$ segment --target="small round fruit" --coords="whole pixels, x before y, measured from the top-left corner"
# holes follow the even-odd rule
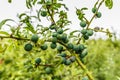
[[[65,43],[68,43],[69,41],[69,39],[67,37],[66,39],[62,41]]]
[[[52,40],[53,43],[56,43],[57,42],[57,38],[55,37],[53,37]]]
[[[67,59],[65,63],[65,65],[70,65],[72,63],[70,59]]]
[[[87,30],[87,34],[90,36],[94,35],[93,34],[93,30]]]
[[[71,56],[70,58],[71,62],[73,62],[77,59],[76,58],[75,56]]]
[[[41,58],[36,58],[35,61],[36,64],[40,64],[41,62]]]
[[[55,32],[53,32],[52,35],[52,37],[57,37],[57,33]]]
[[[97,8],[95,6],[93,9],[92,7],[92,11],[94,14],[97,10]]]
[[[67,34],[63,33],[62,35],[62,39],[63,41],[67,39]]]
[[[79,50],[81,51],[85,49],[84,45],[82,44],[77,45],[79,46]]]
[[[62,62],[60,63],[65,63],[66,62],[66,58],[64,57],[60,58],[62,59]]]
[[[85,50],[80,54],[80,58],[84,58],[88,53],[88,52],[89,51]]]
[[[82,29],[81,32],[84,36],[87,32],[87,30],[86,29]]]
[[[63,50],[63,46],[59,46],[58,45],[57,50],[61,52]]]
[[[57,33],[62,34],[63,33],[63,29],[62,28],[58,28]]]
[[[52,68],[48,67],[46,69],[45,67],[45,72],[48,74],[52,73]]]
[[[47,44],[44,44],[39,47],[43,50],[46,50],[48,48]]]
[[[37,42],[39,38],[37,34],[34,34],[33,36],[32,34],[31,41],[36,43]]]
[[[78,45],[74,45],[73,50],[77,52],[79,51],[79,46]]]
[[[97,12],[97,15],[96,13],[97,18],[100,18],[102,16],[101,12]]]
[[[82,37],[86,40],[90,39],[89,38],[89,35],[87,33]]]
[[[53,50],[54,49],[57,47],[57,44],[55,43],[51,43],[50,46]]]
[[[66,57],[67,56],[65,52],[63,52],[59,55],[62,57]]]
[[[86,25],[86,21],[81,21],[80,24],[80,26],[84,28]]]
[[[57,39],[62,40],[62,35],[61,34],[57,34]]]
[[[24,49],[27,51],[31,51],[33,46],[31,45],[33,44],[28,43],[26,45],[25,43]]]
[[[73,44],[72,43],[68,43],[67,46],[68,49],[73,49]]]
[[[41,15],[42,17],[46,17],[47,16],[47,12],[45,11],[41,11]]]

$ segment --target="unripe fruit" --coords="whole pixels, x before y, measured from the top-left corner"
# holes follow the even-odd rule
[[[52,68],[48,67],[46,69],[45,67],[45,72],[48,74],[52,73]]]
[[[57,38],[55,37],[53,37],[52,40],[53,43],[56,43],[57,42]]]
[[[94,14],[97,10],[97,8],[95,6],[93,9],[92,7],[92,11]]]
[[[63,46],[59,46],[58,45],[57,50],[61,52],[63,50]]]
[[[74,45],[73,50],[77,52],[79,51],[79,46],[78,45]]]
[[[64,57],[60,58],[62,59],[62,63],[65,63],[66,62],[66,58]]]
[[[37,34],[34,34],[33,36],[32,34],[31,41],[36,43],[37,42],[39,38]]]
[[[84,45],[82,44],[77,45],[79,46],[79,50],[81,51],[85,49]]]
[[[87,30],[86,29],[82,29],[81,32],[84,36],[87,32]]]
[[[45,11],[41,11],[41,15],[42,17],[46,17],[47,16],[47,12]]]
[[[89,38],[89,35],[87,33],[82,37],[86,40],[90,39]]]
[[[24,49],[27,51],[31,51],[33,46],[31,45],[33,44],[28,43],[26,45],[25,43]]]
[[[66,38],[67,39],[63,40],[64,43],[68,43],[70,41]]]
[[[101,12],[97,12],[97,15],[96,13],[97,18],[100,18],[102,16]]]
[[[62,39],[63,41],[67,39],[67,34],[63,33],[62,35]]]
[[[47,44],[44,44],[39,47],[43,50],[46,50],[48,48]]]
[[[51,43],[50,46],[53,50],[54,49],[57,47],[57,44],[55,43]]]
[[[71,62],[73,62],[77,59],[76,58],[75,56],[71,56],[70,58]]]
[[[65,52],[61,52],[63,53],[59,54],[61,57],[66,57],[67,56]]]
[[[72,43],[68,43],[67,46],[68,49],[73,49],[73,44]]]
[[[39,64],[41,61],[40,57],[39,59],[38,57],[35,61],[36,64]]]
[[[62,40],[62,35],[61,34],[57,34],[57,39]]]
[[[57,37],[57,33],[55,32],[53,32],[52,35],[52,37]]]
[[[80,24],[81,27],[85,27],[86,25],[86,21],[81,21]]]
[[[65,63],[65,65],[70,65],[72,63],[70,59],[67,59]]]
[[[80,54],[80,58],[83,58],[88,54],[87,50],[85,50]]]
[[[62,28],[58,28],[57,33],[62,34],[63,33],[63,29]]]
[[[93,34],[93,30],[87,30],[87,34],[90,36],[94,35]]]

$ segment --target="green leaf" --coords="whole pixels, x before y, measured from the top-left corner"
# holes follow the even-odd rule
[[[34,4],[38,1],[37,0],[33,0],[33,5],[36,5]]]
[[[77,32],[81,32],[79,30],[75,30],[71,32],[70,35],[72,35]]]
[[[4,24],[8,21],[15,21],[11,19],[5,19],[1,21],[0,24],[0,30]]]
[[[28,26],[24,28],[28,30],[35,34],[36,32],[33,27],[31,23],[27,22],[26,25]]]
[[[82,10],[80,11],[84,10],[88,10],[88,8],[84,7],[80,9]]]
[[[0,36],[1,34],[4,35],[8,35],[10,34],[4,31],[0,31]]]
[[[112,9],[113,5],[113,0],[105,0],[105,6],[109,8],[110,9]]]

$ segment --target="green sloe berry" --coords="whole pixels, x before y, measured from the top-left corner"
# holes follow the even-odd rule
[[[89,38],[89,35],[87,33],[82,37],[86,40],[90,39]]]
[[[65,52],[63,52],[59,55],[62,57],[66,57],[67,56]]]
[[[48,48],[47,44],[44,44],[39,47],[43,50],[46,50]]]
[[[42,17],[46,17],[47,15],[47,11],[41,11],[41,15]]]
[[[75,56],[71,56],[70,58],[71,62],[73,62],[77,59],[76,58]]]
[[[64,43],[68,43],[70,41],[66,38],[67,39],[63,40]]]
[[[41,62],[41,58],[36,58],[35,61],[36,64],[40,64]]]
[[[93,9],[92,7],[92,11],[94,14],[97,10],[97,8],[95,6]]]
[[[45,70],[46,73],[48,74],[52,73],[52,68],[50,67],[46,67]]]
[[[73,49],[73,44],[72,43],[68,43],[67,46],[68,49]]]
[[[80,26],[84,28],[86,25],[86,21],[81,21],[80,24]]]
[[[51,43],[50,46],[53,50],[54,49],[57,47],[57,44],[55,43]]]
[[[93,30],[87,30],[87,34],[90,36],[94,35],[93,34]]]
[[[58,45],[57,50],[61,52],[63,50],[63,46],[59,46]]]
[[[58,28],[57,31],[57,33],[62,34],[63,33],[63,29],[62,28]]]
[[[79,46],[78,45],[74,45],[73,50],[77,52],[79,51]]]
[[[24,50],[29,51],[31,51],[33,46],[31,45],[33,44],[27,43],[26,45],[25,43]]]
[[[62,61],[61,63],[65,63],[66,62],[66,58],[65,57],[61,57]]]
[[[61,34],[57,34],[57,39],[62,40],[62,35]]]
[[[63,33],[62,35],[62,39],[63,41],[67,39],[67,34]]]
[[[65,63],[65,65],[70,65],[72,63],[70,59],[67,59]]]
[[[82,29],[81,32],[84,36],[87,32],[87,30],[86,29]]]
[[[79,50],[81,51],[85,49],[84,45],[82,44],[77,45],[79,46]]]
[[[85,50],[80,54],[80,58],[84,58],[88,53],[88,52],[89,51]]]
[[[36,43],[37,42],[39,38],[37,34],[34,34],[33,36],[32,34],[31,41]]]
[[[57,37],[57,33],[55,32],[53,32],[52,35],[52,37]]]
[[[97,12],[97,15],[96,13],[97,18],[100,18],[102,16],[101,12]]]
[[[53,37],[52,40],[53,43],[56,43],[57,42],[57,38],[55,37]]]

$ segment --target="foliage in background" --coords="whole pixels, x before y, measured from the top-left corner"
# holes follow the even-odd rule
[[[14,80],[12,79],[19,80],[70,80],[74,79],[75,80],[104,80],[115,79],[119,78],[119,71],[117,71],[115,75],[115,73],[116,69],[119,69],[118,66],[112,66],[117,64],[118,59],[115,59],[119,56],[114,57],[112,56],[116,53],[118,56],[118,50],[120,50],[116,48],[120,45],[115,45],[117,41],[111,41],[113,32],[112,34],[108,29],[98,28],[100,27],[91,28],[90,25],[94,19],[102,18],[102,14],[99,10],[103,3],[105,3],[105,6],[111,9],[113,5],[113,1],[111,0],[97,0],[90,11],[94,14],[93,15],[89,21],[85,16],[85,10],[89,10],[88,8],[84,7],[80,9],[76,7],[76,12],[75,12],[77,17],[80,22],[80,30],[75,30],[68,33],[68,31],[71,29],[65,26],[68,26],[73,23],[68,19],[68,13],[69,8],[65,5],[63,0],[26,0],[26,6],[30,11],[30,13],[22,13],[18,14],[19,22],[17,22],[11,19],[4,19],[4,20],[0,22],[0,37],[1,41],[0,46],[0,53],[1,51],[0,60],[0,78],[3,80],[9,79],[10,80]],[[106,34],[109,38],[110,39],[106,41],[100,40],[89,40],[92,35],[97,32],[101,32]],[[39,9],[37,10],[35,15],[32,15],[32,10],[34,6],[39,6]],[[10,28],[9,32],[3,31],[2,29],[5,24]],[[11,25],[12,24],[7,24],[8,21],[14,22],[17,26],[16,27]],[[111,72],[115,76],[111,76],[112,74],[107,74],[112,67],[113,69],[113,67],[117,68],[113,70],[111,70]],[[44,20],[44,19],[49,21],[48,26],[43,25],[47,23],[41,21]],[[13,0],[7,0],[10,4]],[[113,53],[109,50],[113,49]],[[108,67],[104,66],[107,65]]]

